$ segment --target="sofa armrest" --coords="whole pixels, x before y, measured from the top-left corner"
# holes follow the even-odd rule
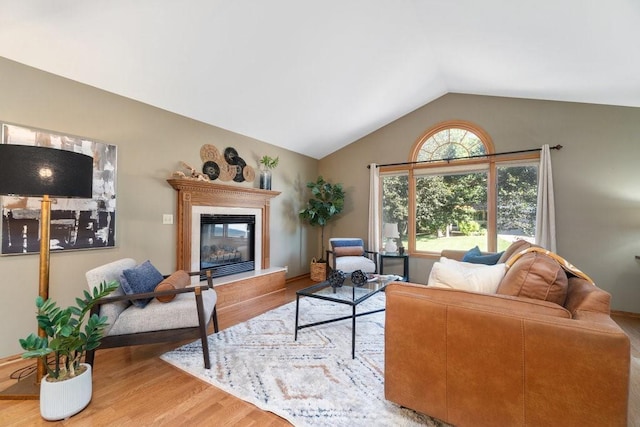
[[[626,425],[630,350],[628,337],[614,322],[595,316],[583,319],[570,319],[559,310],[518,298],[477,294],[446,289],[431,288],[420,285],[393,283],[386,288],[385,365],[385,397],[392,401],[456,425]]]

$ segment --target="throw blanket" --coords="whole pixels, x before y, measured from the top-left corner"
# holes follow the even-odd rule
[[[557,261],[567,273],[572,275],[583,279],[589,282],[595,286],[594,282],[591,278],[576,267],[560,256],[552,252],[541,247],[532,246],[517,253],[507,260],[506,265],[508,270],[520,257],[527,253],[534,252],[541,253],[550,257]]]

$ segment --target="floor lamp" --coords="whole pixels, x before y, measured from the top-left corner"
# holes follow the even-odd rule
[[[93,166],[93,157],[78,153],[50,148],[20,145],[0,144],[0,195],[8,195],[41,197],[39,280],[39,295],[46,300],[49,293],[50,241],[50,229],[51,197],[67,197],[92,198]],[[40,382],[46,371],[44,361],[39,357],[35,380],[30,377],[19,381],[0,393],[0,399],[24,400],[25,399],[38,399]],[[38,334],[42,337],[46,336],[45,331],[38,327]]]

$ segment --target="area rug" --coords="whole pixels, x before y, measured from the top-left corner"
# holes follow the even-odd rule
[[[351,359],[351,319],[303,329],[298,332],[298,340],[294,341],[296,303],[293,302],[208,337],[213,367],[209,370],[204,369],[200,341],[194,342],[164,354],[161,359],[239,398],[280,416],[297,426],[444,426],[442,422],[384,400],[384,312],[358,317],[356,329],[356,359]],[[300,298],[300,323],[304,324],[351,314],[351,307],[312,298]],[[384,307],[384,293],[379,293],[358,306],[358,313]]]

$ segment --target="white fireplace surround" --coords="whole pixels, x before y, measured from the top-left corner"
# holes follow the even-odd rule
[[[193,206],[191,214],[192,233],[191,240],[191,259],[190,263],[191,271],[200,271],[200,249],[201,215],[251,215],[255,216],[255,227],[254,232],[255,240],[254,247],[255,255],[254,259],[255,271],[263,269],[261,263],[262,257],[262,209],[212,206]]]

